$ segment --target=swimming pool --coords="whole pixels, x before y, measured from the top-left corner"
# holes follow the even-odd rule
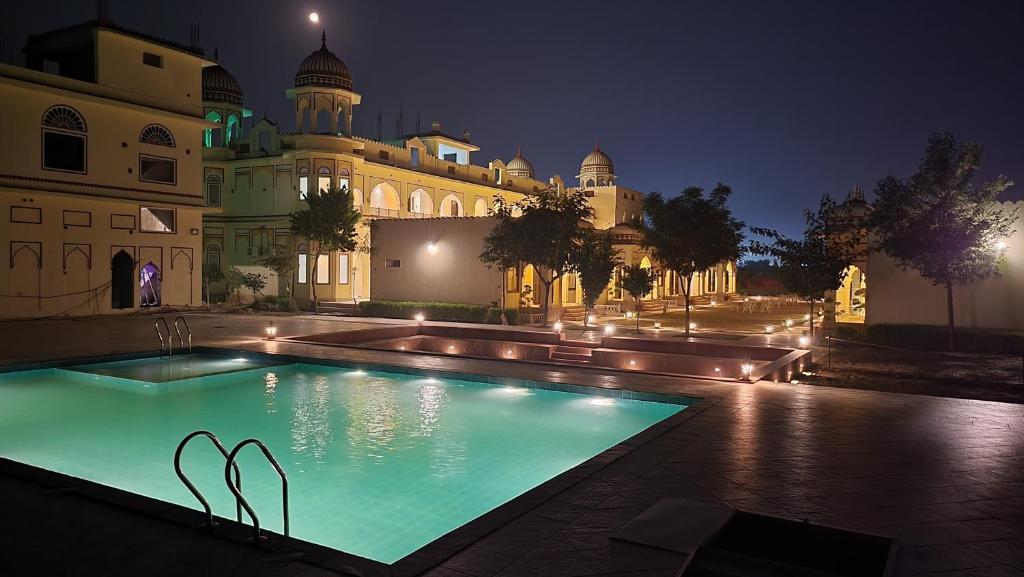
[[[549,390],[549,384],[504,380],[499,384],[461,374],[439,378],[376,367],[365,370],[301,362],[253,367],[231,357],[197,358],[188,375],[212,374],[156,383],[132,377],[166,374],[158,368],[166,359],[136,360],[0,374],[0,455],[9,459],[197,509],[202,509],[173,473],[172,458],[179,440],[196,429],[211,430],[229,447],[248,437],[260,438],[271,449],[289,477],[291,536],[385,563],[393,563],[430,542],[685,408],[685,404]],[[239,455],[246,496],[267,529],[281,532],[280,481],[257,449],[250,447]],[[216,515],[233,518],[235,501],[224,484],[224,458],[206,441],[190,444],[183,455],[183,469],[207,497]]]

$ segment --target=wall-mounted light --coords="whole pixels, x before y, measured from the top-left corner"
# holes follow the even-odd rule
[[[437,254],[438,250],[438,247],[436,243],[431,242],[427,245],[427,249],[430,254]]]
[[[423,323],[425,319],[425,315],[422,313],[416,313],[414,317],[414,318],[416,322],[421,324]]]
[[[271,319],[265,329],[265,332],[268,340],[272,340],[275,339],[277,332],[277,328]]]

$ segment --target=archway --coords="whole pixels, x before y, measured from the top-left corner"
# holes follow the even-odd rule
[[[398,211],[400,207],[400,200],[397,191],[390,185],[386,183],[382,183],[375,186],[372,190],[370,196],[370,207],[379,211]]]
[[[541,291],[537,285],[535,271],[533,265],[526,265],[523,269],[520,285],[520,307],[527,308],[534,306],[539,306],[542,304],[539,300]]]
[[[463,216],[464,212],[462,202],[455,194],[449,194],[442,199],[440,207],[440,215],[443,217],[456,217]]]
[[[157,306],[161,306],[161,284],[160,269],[154,263],[150,261],[140,269],[139,281],[141,306],[146,307]]]
[[[650,270],[652,266],[651,260],[645,256],[641,259],[640,266],[641,268]],[[642,298],[642,300],[652,300],[654,297],[657,290],[657,281],[655,281],[654,287],[651,292],[645,294]]]
[[[11,257],[11,294],[20,297],[34,297],[34,302],[24,298],[12,299],[16,306],[27,308],[31,304],[38,309],[42,308],[41,293],[41,282],[42,264],[41,245],[37,243],[23,243],[19,248],[15,249]]]
[[[486,201],[482,198],[478,198],[475,203],[474,211],[474,215],[478,217],[488,216],[488,207]]]
[[[430,196],[424,189],[417,189],[411,193],[409,200],[409,204],[408,211],[416,215],[432,215],[434,207]]]
[[[111,259],[111,307],[115,309],[134,308],[134,281],[133,277],[134,261],[133,257],[122,249]]]
[[[850,265],[846,269],[842,286],[836,292],[836,318],[837,322],[856,323],[864,323],[866,316],[867,281],[864,272],[857,265]]]
[[[361,212],[362,211],[364,202],[363,193],[359,188],[352,188],[353,200],[353,204],[355,209]]]

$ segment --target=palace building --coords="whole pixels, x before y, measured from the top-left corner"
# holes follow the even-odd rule
[[[183,46],[122,28],[105,18],[29,37],[24,52],[26,67],[0,64],[0,122],[5,136],[0,144],[0,241],[9,267],[0,267],[0,318],[132,312],[147,307],[200,307],[201,234],[204,199],[202,188],[202,132],[209,124],[204,120],[201,87],[202,67],[212,65],[195,46]]]
[[[437,122],[407,135],[399,124],[395,139],[369,138],[352,133],[353,116],[362,100],[347,64],[329,49],[326,37],[299,65],[286,95],[295,110],[295,130],[287,131],[266,117],[257,119],[245,106],[244,86],[216,58],[205,58],[196,33],[188,47],[121,27],[105,17],[29,37],[24,51],[26,66],[0,65],[0,118],[6,137],[0,147],[1,246],[7,251],[9,267],[0,267],[0,318],[106,314],[165,307],[194,308],[225,298],[223,282],[204,282],[203,270],[263,272],[272,280],[263,293],[281,295],[290,290],[300,306],[308,306],[314,284],[320,302],[351,303],[371,298],[462,302],[532,308],[541,303],[542,287],[531,270],[490,271],[475,257],[494,219],[488,216],[498,196],[510,204],[544,189],[584,192],[594,210],[593,227],[611,232],[624,263],[660,268],[641,250],[638,232],[628,224],[641,215],[643,194],[619,184],[613,161],[599,145],[585,155],[572,184],[557,176],[539,180],[529,159],[518,149],[507,162],[499,158],[478,165],[469,132],[450,134]],[[291,237],[289,215],[306,207],[305,198],[323,189],[349,187],[363,216],[359,251],[323,255],[315,268],[303,239]],[[735,263],[724,263],[694,279],[693,295],[708,300],[735,292]],[[583,301],[575,275],[567,275],[553,285],[553,310],[568,313]],[[461,249],[458,257],[440,255],[413,268],[418,253],[442,232]],[[295,254],[295,270],[291,279],[277,279],[261,262],[276,249]],[[672,301],[682,294],[676,274],[663,270],[649,301]],[[614,307],[632,306],[613,280],[600,303]]]
[[[281,294],[291,286],[300,305],[308,303],[314,283],[319,301],[352,302],[365,299],[428,300],[482,304],[501,301],[506,307],[541,302],[533,270],[490,272],[476,259],[483,238],[493,224],[478,220],[488,216],[497,196],[510,203],[549,187],[563,193],[570,190],[558,175],[539,181],[530,162],[518,149],[510,160],[495,159],[482,166],[472,160],[480,149],[471,143],[469,132],[452,136],[434,121],[429,131],[398,135],[392,140],[366,138],[352,133],[352,116],[361,99],[348,66],[328,48],[325,34],[319,47],[300,63],[286,96],[294,103],[296,131],[288,133],[264,117],[243,134],[241,120],[248,116],[240,83],[220,64],[203,70],[204,119],[214,124],[204,135],[204,179],[208,212],[204,218],[204,257],[213,266],[272,274],[259,263],[277,247],[295,252],[298,264],[293,280],[274,279],[266,293]],[[305,208],[305,197],[322,189],[348,186],[363,217],[361,245],[368,246],[372,221],[382,222],[374,229],[373,250],[321,255],[315,276],[303,240],[290,238],[289,214]],[[594,208],[593,226],[613,233],[623,261],[657,267],[640,249],[638,232],[627,224],[641,215],[643,194],[618,184],[612,160],[598,145],[583,159],[576,180]],[[708,299],[735,292],[735,263],[724,263],[694,280],[694,294]],[[423,247],[433,244],[424,235],[436,238],[442,228],[460,249],[458,257],[440,255],[411,269]],[[574,275],[568,275],[553,286],[555,307],[577,307],[583,300]],[[676,274],[663,272],[650,300],[673,299],[682,293]],[[624,298],[612,281],[603,303],[616,305]]]

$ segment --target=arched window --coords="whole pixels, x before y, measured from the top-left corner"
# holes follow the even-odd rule
[[[73,108],[62,105],[57,105],[49,108],[42,117],[43,163],[44,169],[86,173],[86,164],[87,142],[86,136],[87,128],[83,117]]]
[[[343,188],[350,189],[350,185],[349,180],[350,174],[348,170],[344,168],[339,169],[338,182],[338,188]]]
[[[317,186],[318,191],[323,192],[331,190],[331,170],[327,167],[323,166],[318,169]]]
[[[215,244],[211,244],[206,247],[206,262],[211,269],[221,271],[221,256],[222,252],[221,247]]]
[[[140,132],[139,143],[150,144],[175,148],[175,141],[173,136],[168,129],[158,124],[149,124]]]
[[[233,143],[238,138],[241,136],[240,131],[240,123],[238,115],[232,113],[228,116],[226,124],[225,143],[229,145]]]
[[[586,187],[594,187],[595,185],[595,181],[592,179],[588,179],[586,183]]]
[[[210,174],[206,180],[206,197],[208,206],[221,206],[222,202],[221,186],[222,184],[221,177],[215,174]]]
[[[409,200],[408,211],[415,215],[431,215],[433,212],[433,206],[431,197],[424,189],[417,189],[411,193]]]
[[[456,217],[463,216],[464,212],[461,200],[454,194],[450,194],[442,199],[440,209],[440,216],[447,217]]]
[[[298,169],[299,193],[299,200],[305,200],[307,197],[309,189],[309,185],[308,168],[304,166]]]
[[[218,127],[204,129],[204,147],[222,147],[222,129]],[[223,121],[221,116],[216,110],[210,110],[205,116],[205,120],[219,124]]]
[[[486,201],[482,198],[478,198],[475,203],[474,211],[476,217],[488,216],[488,209]]]

